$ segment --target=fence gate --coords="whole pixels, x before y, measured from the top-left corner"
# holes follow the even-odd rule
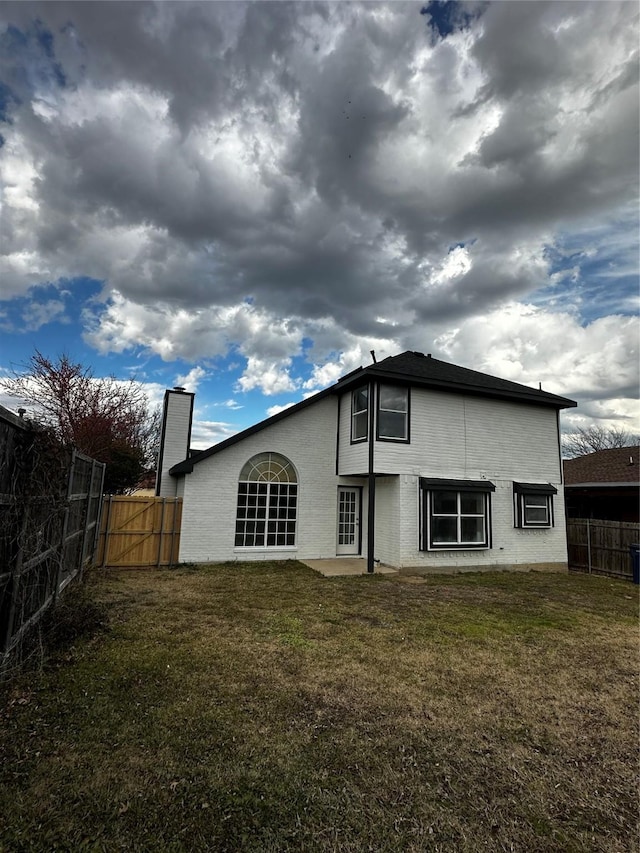
[[[100,538],[96,564],[106,568],[131,567],[158,567],[175,565],[178,560],[182,504],[182,499],[139,496],[106,496],[103,505]]]

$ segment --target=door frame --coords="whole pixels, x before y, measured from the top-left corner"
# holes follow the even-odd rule
[[[337,488],[336,497],[336,556],[343,557],[362,556],[362,516],[363,494],[363,487],[358,485],[343,484],[339,484]],[[356,537],[355,550],[351,553],[347,553],[339,554],[338,549],[340,498],[340,490],[347,490],[356,492]]]

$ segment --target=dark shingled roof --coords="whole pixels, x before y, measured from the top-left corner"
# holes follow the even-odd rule
[[[564,481],[566,486],[590,483],[640,483],[640,446],[636,445],[627,447],[602,450],[564,461]]]
[[[169,473],[175,475],[190,473],[195,464],[213,455],[270,425],[279,421],[329,395],[340,394],[365,382],[370,378],[445,391],[547,406],[558,409],[577,406],[575,401],[540,390],[441,361],[419,352],[407,351],[403,353],[355,370],[343,377],[335,384],[257,424],[203,451],[197,452],[187,459],[172,467]]]
[[[350,385],[366,374],[372,374],[381,378],[397,379],[425,387],[504,399],[511,399],[562,408],[577,406],[575,401],[537,389],[449,363],[418,352],[407,351],[395,356],[389,357],[352,374],[338,382],[338,387],[346,380]]]

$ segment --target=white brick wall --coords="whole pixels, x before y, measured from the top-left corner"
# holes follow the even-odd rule
[[[162,458],[160,497],[178,497],[176,489],[179,482],[168,474],[169,469],[187,458],[191,424],[193,399],[194,394],[170,390],[165,393],[165,412],[166,422]]]
[[[400,477],[381,477],[376,479],[375,503],[376,509],[375,542],[375,550],[374,557],[387,565],[398,565],[400,557],[400,535],[401,531],[400,512]]]
[[[337,398],[327,397],[310,407],[295,413],[195,465],[193,472],[185,477],[183,516],[180,550],[180,561],[204,561],[313,558],[336,556],[336,515],[338,478],[335,473]],[[238,477],[243,465],[255,454],[268,451],[280,453],[292,462],[298,473],[298,516],[296,546],[291,549],[272,549],[236,548],[234,544]]]
[[[374,469],[378,472],[398,471],[399,477],[376,479],[376,558],[397,567],[484,567],[566,562],[566,546],[563,491],[561,481],[556,409],[413,388],[411,394],[411,443],[376,442],[374,446]],[[492,549],[483,550],[423,552],[419,550],[418,476],[460,479],[488,479],[497,486],[491,497],[492,515]],[[548,530],[515,529],[513,521],[513,481],[552,483],[559,492],[553,497],[555,526]],[[347,394],[342,402],[340,471],[368,469],[368,444],[349,446],[350,400]]]
[[[340,466],[340,474],[346,475],[353,474],[363,474],[368,472],[369,466],[368,457],[369,447],[368,442],[359,442],[351,445],[351,393],[347,393],[341,396],[340,409],[339,436],[340,448],[339,462]]]
[[[375,469],[380,472],[419,473],[425,476],[474,479],[482,475],[517,479],[523,481],[559,482],[561,478],[555,409],[544,407],[416,389],[411,390],[411,443],[376,442]]]
[[[492,545],[490,549],[476,549],[444,551],[419,551],[418,476],[404,475],[399,478],[401,493],[400,560],[393,564],[400,567],[474,567],[483,568],[541,563],[566,563],[567,558],[563,493],[560,484],[551,482],[558,490],[558,494],[553,496],[554,527],[544,530],[514,528],[513,493],[513,480],[527,481],[521,477],[506,480],[489,477],[496,487],[496,491],[491,494],[491,513]]]
[[[414,389],[411,402],[411,444],[375,443],[375,467],[378,472],[398,474],[376,478],[376,543],[374,557],[390,565],[411,568],[483,568],[566,562],[565,522],[555,409]],[[350,445],[350,394],[343,397],[340,413],[340,477],[335,474],[337,398],[329,396],[197,464],[177,488],[185,488],[180,560],[205,561],[334,557],[336,552],[337,485],[341,483],[363,486],[363,501],[361,521],[363,557],[367,551],[367,479],[347,476],[365,473],[368,468],[368,443]],[[292,461],[299,475],[298,514],[296,547],[281,550],[236,548],[234,544],[237,485],[241,468],[252,455],[267,451],[279,452]],[[487,550],[419,551],[419,476],[461,479],[489,479],[497,488],[491,496],[493,546]],[[555,526],[549,530],[514,529],[513,514],[513,481],[552,483],[559,491],[553,498]]]

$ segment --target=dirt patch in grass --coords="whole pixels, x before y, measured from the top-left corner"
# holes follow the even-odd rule
[[[92,586],[95,603],[112,614],[109,630],[98,642],[77,641],[73,658],[18,685],[4,710],[0,738],[0,842],[1,850],[432,851],[637,851],[638,686],[637,601],[630,585],[598,578],[535,574],[442,576],[416,585],[391,577],[323,578],[294,562],[214,566],[174,571],[101,575]]]

